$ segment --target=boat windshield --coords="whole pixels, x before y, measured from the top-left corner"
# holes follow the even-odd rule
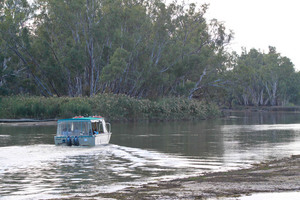
[[[57,131],[57,136],[85,136],[92,135],[91,121],[62,121],[62,122],[58,122]]]

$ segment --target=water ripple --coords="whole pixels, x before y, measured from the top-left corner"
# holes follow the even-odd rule
[[[92,148],[58,147],[51,145],[34,145],[30,146],[13,146],[0,148],[0,159],[1,163],[0,170],[0,196],[18,197],[22,196],[31,197],[35,195],[45,194],[45,198],[52,195],[55,197],[60,193],[69,195],[83,191],[83,186],[85,192],[90,194],[104,189],[109,191],[131,185],[138,185],[147,181],[171,179],[182,175],[187,176],[197,173],[202,170],[218,170],[224,167],[221,160],[213,159],[203,159],[167,154],[154,151],[146,150],[115,145],[110,145]]]

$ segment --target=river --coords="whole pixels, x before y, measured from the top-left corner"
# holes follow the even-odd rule
[[[300,113],[244,113],[232,113],[226,118],[202,121],[168,122],[112,123],[112,130],[113,134],[109,145],[97,147],[64,147],[54,146],[53,138],[56,131],[56,125],[36,125],[32,126],[26,125],[0,124],[0,199],[46,199],[66,197],[72,197],[78,195],[92,195],[101,192],[110,192],[130,186],[137,186],[145,183],[162,180],[167,180],[201,174],[205,172],[223,171],[247,167],[254,163],[276,158],[280,158],[294,154],[300,154]]]

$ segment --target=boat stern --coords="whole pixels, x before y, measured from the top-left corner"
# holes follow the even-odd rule
[[[54,136],[55,145],[62,146],[73,146],[71,145],[78,146],[95,146],[95,137],[91,136]]]

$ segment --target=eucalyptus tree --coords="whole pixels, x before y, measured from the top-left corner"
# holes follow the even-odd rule
[[[192,98],[199,95],[205,89],[212,88],[222,85],[222,81],[220,77],[224,71],[224,62],[226,62],[225,47],[231,40],[232,34],[227,32],[224,25],[215,20],[208,23],[204,16],[208,7],[205,4],[199,7],[192,3],[187,7],[183,4],[176,3],[166,4],[161,0],[35,0],[31,6],[24,0],[6,0],[1,5],[1,49],[5,53],[3,47],[7,48],[12,56],[1,54],[2,69],[8,72],[8,63],[12,62],[21,69],[25,68],[27,72],[21,71],[20,75],[24,76],[38,84],[38,91],[45,96],[57,95],[80,96],[84,95],[92,96],[96,94],[105,92],[122,93],[137,97],[159,97],[167,95],[182,95]],[[3,85],[5,77],[2,70],[0,83]],[[8,6],[17,5],[19,11]],[[21,16],[16,18],[18,11]]]
[[[47,96],[52,95],[51,89],[47,82],[43,81],[43,79],[46,75],[44,71],[41,69],[39,64],[32,54],[30,32],[31,31],[30,20],[32,16],[32,9],[26,0],[5,0],[0,2],[0,43],[1,61],[2,65],[1,74],[6,73],[6,74],[1,77],[1,85],[6,84],[5,77],[15,77],[14,81],[15,89],[12,85],[13,92],[26,92],[34,87],[33,84],[37,85],[39,92],[37,92]],[[6,72],[10,70],[10,75]],[[35,83],[30,83],[32,79]]]
[[[78,96],[86,93],[92,96],[94,93],[95,88],[94,79],[97,68],[97,57],[95,52],[97,49],[96,41],[94,32],[95,24],[101,19],[101,13],[97,13],[97,7],[99,2],[91,1],[65,1],[55,0],[51,1],[45,0],[39,0],[36,2],[38,9],[35,22],[36,26],[35,34],[37,35],[35,42],[37,54],[44,66],[47,70],[49,79],[59,84],[60,84],[60,90],[63,94],[67,93],[70,96]]]
[[[287,104],[292,97],[297,93],[295,86],[297,83],[295,79],[295,71],[293,63],[287,57],[283,57],[278,53],[276,51],[275,47],[269,47],[269,53],[265,56],[266,68],[266,72],[264,73],[265,77],[265,86],[269,99],[271,105],[283,105]]]
[[[253,104],[258,105],[263,104],[264,87],[262,81],[262,77],[260,72],[262,69],[263,63],[264,61],[263,56],[260,52],[255,49],[252,49],[248,52],[244,49],[242,53],[237,62],[237,66],[233,70],[235,81],[233,87],[237,88],[236,89],[236,96],[239,102],[241,102],[245,105]]]
[[[285,105],[296,96],[297,92],[297,77],[295,72],[293,63],[286,57],[281,56],[280,53],[277,53],[275,47],[269,47],[269,52],[266,54],[254,49],[252,49],[248,52],[244,49],[241,56],[237,59],[237,63],[231,73],[233,74],[233,81],[231,87],[234,88],[234,95],[238,103],[245,105],[253,105],[257,106],[264,105],[269,105],[273,106],[278,105]]]
[[[36,39],[40,40],[38,43],[46,44],[51,51],[50,62],[44,62],[45,66],[49,68],[58,67],[61,72],[61,76],[67,80],[63,81],[68,86],[64,90],[70,96],[87,95],[92,96],[97,93],[109,90],[113,92],[119,92],[126,84],[128,71],[139,49],[142,44],[141,40],[148,38],[143,36],[142,31],[147,32],[146,30],[141,30],[146,19],[145,10],[138,1],[124,1],[118,0],[114,1],[108,0],[99,0],[85,1],[81,0],[67,1],[58,1],[38,0],[39,8],[43,10],[37,17],[37,35],[42,36]],[[119,56],[123,56],[122,52],[131,52],[125,64],[119,66],[115,63]],[[53,74],[57,77],[57,72]],[[114,74],[117,70],[119,73]]]
[[[172,4],[167,9],[170,17],[166,19],[168,26],[163,29],[168,33],[169,41],[158,65],[158,75],[161,77],[165,77],[164,85],[162,87],[161,94],[168,95],[168,94],[183,95],[187,96],[191,98],[201,89],[218,82],[219,81],[217,77],[220,71],[224,70],[222,63],[225,58],[223,54],[225,45],[229,43],[233,33],[226,34],[224,25],[215,20],[208,24],[204,16],[208,7],[204,4],[198,10],[195,4],[190,4],[188,8],[182,5]]]

